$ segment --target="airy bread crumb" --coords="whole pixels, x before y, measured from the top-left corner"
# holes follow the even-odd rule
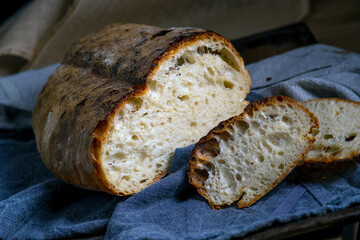
[[[197,141],[213,127],[221,121],[242,112],[247,103],[244,99],[249,89],[249,84],[244,73],[240,70],[241,64],[226,46],[218,41],[204,39],[195,42],[181,49],[159,66],[147,82],[148,90],[146,94],[137,98],[130,98],[121,111],[115,117],[107,139],[103,144],[102,157],[102,167],[105,171],[107,179],[120,193],[129,194],[139,191],[154,181],[158,175],[162,175],[170,166],[173,153],[175,148],[184,147]]]

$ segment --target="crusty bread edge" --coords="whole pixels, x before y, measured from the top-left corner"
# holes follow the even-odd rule
[[[247,70],[245,69],[243,60],[239,54],[228,40],[219,34],[209,31],[203,32],[194,32],[191,36],[183,37],[179,37],[177,40],[170,44],[169,48],[161,55],[153,61],[151,70],[146,77],[146,84],[139,86],[138,90],[129,94],[124,98],[119,101],[117,107],[114,108],[102,122],[101,120],[93,131],[91,135],[93,139],[91,145],[91,156],[95,171],[103,185],[106,192],[120,196],[131,195],[135,194],[137,192],[128,193],[124,193],[117,190],[108,180],[101,164],[102,161],[101,156],[102,147],[107,138],[115,116],[123,109],[129,98],[134,97],[140,97],[144,95],[148,92],[147,83],[153,76],[161,63],[162,63],[174,55],[180,50],[185,47],[193,44],[200,39],[209,39],[217,40],[226,44],[227,47],[237,56],[237,60],[239,61],[241,69],[239,70],[244,70],[242,73],[248,82],[249,87],[251,84],[251,80]],[[155,176],[153,180],[148,183],[148,186],[157,181],[168,173],[168,168]],[[250,86],[248,91],[243,94],[247,95],[250,90]]]
[[[195,169],[197,169],[197,165],[199,161],[205,160],[198,156],[197,153],[200,148],[201,144],[215,138],[215,136],[224,131],[227,131],[228,126],[230,126],[235,122],[243,119],[249,116],[252,117],[255,112],[261,110],[263,107],[272,105],[281,102],[285,101],[289,103],[293,104],[300,108],[304,113],[309,115],[313,120],[313,125],[310,129],[309,134],[307,137],[309,144],[308,148],[303,152],[291,166],[289,166],[287,171],[274,183],[267,189],[250,202],[244,203],[239,200],[238,204],[238,208],[244,208],[250,206],[267,193],[280,183],[290,172],[303,158],[306,153],[310,150],[315,141],[315,138],[311,136],[312,129],[319,127],[319,122],[316,116],[306,108],[297,101],[291,98],[283,96],[275,96],[271,97],[266,97],[261,99],[256,102],[249,104],[240,115],[232,117],[227,120],[223,121],[217,126],[211,130],[210,130],[208,134],[200,139],[193,149],[192,153],[191,153],[188,171],[188,179],[191,184],[196,188],[200,195],[201,195],[208,200],[210,206],[214,209],[220,209],[224,207],[224,206],[213,203],[204,189],[203,189],[201,184],[192,177],[195,173]]]

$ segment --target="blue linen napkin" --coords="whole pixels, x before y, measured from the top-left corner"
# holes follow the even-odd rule
[[[275,223],[284,223],[319,214],[341,210],[360,203],[360,168],[357,162],[347,163],[348,166],[323,178],[317,179],[294,172],[274,189],[249,208],[237,209],[235,205],[219,210],[212,210],[207,203],[188,182],[186,174],[189,155],[193,146],[176,150],[169,175],[140,192],[130,197],[119,197],[97,192],[76,188],[54,177],[42,163],[34,140],[21,142],[2,138],[0,142],[0,228],[0,239],[43,239],[78,238],[104,235],[105,239],[226,239],[243,236],[270,226]],[[247,66],[252,79],[252,89],[247,99],[254,101],[261,97],[282,94],[302,101],[310,98],[337,97],[360,101],[360,55],[322,44],[300,48]],[[56,65],[38,70],[30,71],[6,77],[0,77],[0,128],[29,128],[30,114],[37,95]],[[8,111],[18,111],[9,118]],[[16,125],[9,120],[16,119]]]

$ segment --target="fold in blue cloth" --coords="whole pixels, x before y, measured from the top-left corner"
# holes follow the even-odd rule
[[[176,150],[169,175],[136,194],[128,197],[119,197],[97,192],[76,188],[54,177],[44,166],[36,149],[36,141],[20,142],[3,138],[0,142],[0,228],[0,239],[43,239],[76,238],[104,235],[105,239],[228,239],[232,237],[240,237],[252,232],[257,231],[276,223],[284,223],[319,214],[341,210],[360,203],[360,165],[356,162],[350,162],[340,171],[336,171],[323,178],[312,178],[295,171],[274,189],[249,208],[239,209],[234,205],[220,210],[212,210],[207,203],[187,181],[187,166],[192,146]],[[247,66],[252,78],[252,89],[248,99],[253,101],[261,97],[281,94],[300,100],[325,97],[340,97],[360,102],[360,55],[329,46],[317,44],[288,52]],[[0,105],[25,110],[31,110],[35,99],[43,84],[56,66],[43,69],[0,78]],[[36,82],[37,86],[30,94],[25,87]],[[24,107],[22,98],[30,99]],[[20,118],[27,118],[29,114],[23,114]],[[7,118],[1,118],[6,125]],[[25,119],[23,128],[29,121]],[[6,85],[1,83],[6,78]]]

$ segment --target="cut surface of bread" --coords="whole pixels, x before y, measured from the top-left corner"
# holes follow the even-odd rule
[[[220,208],[238,201],[238,208],[248,207],[273,188],[295,167],[311,147],[315,140],[312,134],[312,129],[318,127],[318,121],[316,117],[299,103],[291,98],[279,96],[262,99],[247,106],[242,114],[231,118],[221,123],[213,129],[195,145],[191,157],[188,174],[190,183],[196,187],[199,193],[205,197],[214,209]]]
[[[50,78],[39,97],[33,113],[33,125],[39,151],[46,166],[57,176],[68,182],[81,187],[103,191],[119,195],[127,195],[134,194],[165,175],[170,166],[174,148],[184,147],[195,142],[219,122],[242,112],[248,101],[244,100],[250,88],[250,78],[241,58],[229,41],[214,32],[193,28],[171,28],[167,29],[135,24],[114,24],[80,40],[71,49],[60,66]]]
[[[240,69],[240,63],[236,61],[232,53],[221,42],[203,39],[190,44],[179,50],[161,64],[148,79],[148,92],[142,96],[130,98],[123,108],[114,118],[113,124],[109,131],[109,135],[103,146],[102,157],[102,166],[110,183],[114,185],[120,191],[126,193],[136,192],[153,182],[157,175],[162,175],[170,166],[173,153],[175,148],[184,147],[193,143],[206,133],[215,125],[229,117],[240,113],[247,104],[244,99],[248,90],[248,83]]]
[[[314,99],[301,103],[317,116],[319,120],[320,126],[316,141],[311,151],[305,156],[304,163],[326,163],[335,161],[351,159],[357,157],[360,153],[360,103],[358,102],[335,98],[327,98],[323,99]]]

